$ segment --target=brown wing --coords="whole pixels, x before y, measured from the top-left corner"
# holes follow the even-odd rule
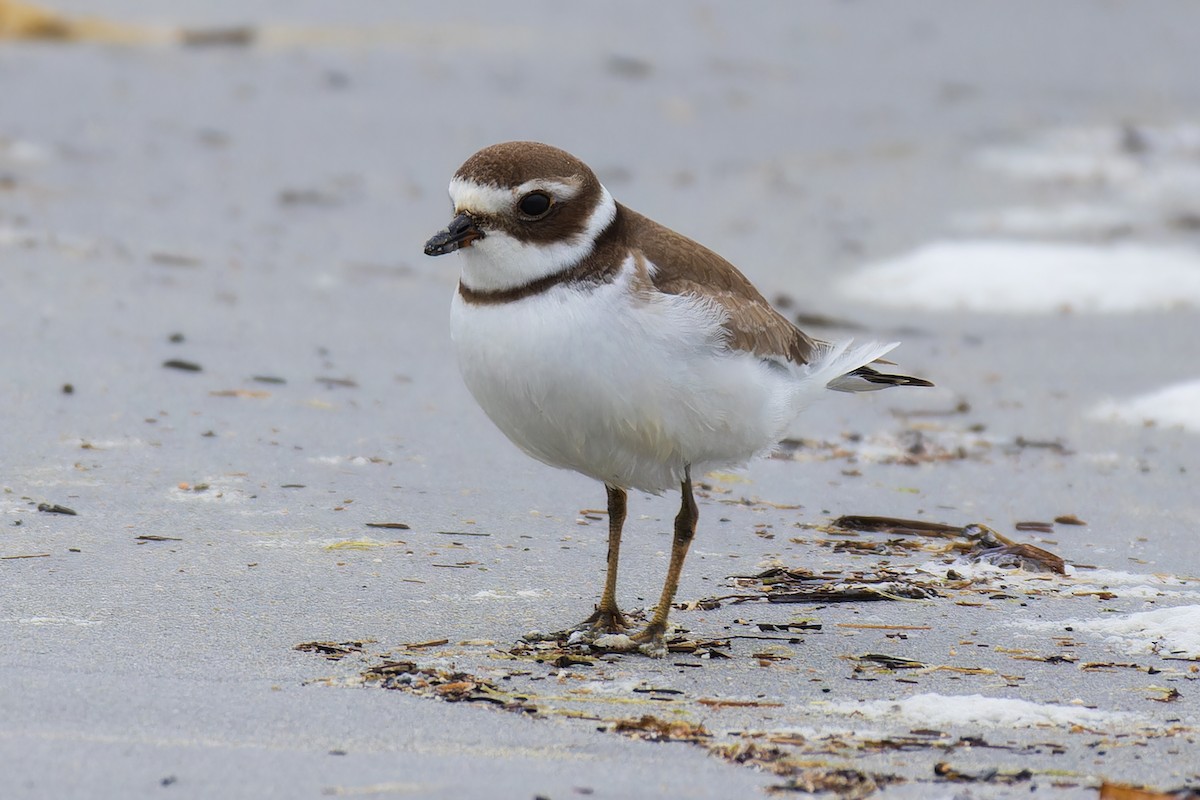
[[[657,267],[652,279],[657,290],[668,294],[704,296],[716,302],[726,313],[725,328],[728,332],[728,345],[734,349],[748,351],[760,356],[782,358],[798,364],[808,363],[815,349],[815,342],[773,308],[744,275],[722,257],[693,241],[622,206],[619,211],[633,242],[637,242],[644,256]]]

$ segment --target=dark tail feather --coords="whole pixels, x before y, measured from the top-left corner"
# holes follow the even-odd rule
[[[935,385],[931,382],[920,378],[882,373],[868,366],[863,366],[832,381],[828,384],[828,388],[839,391],[851,392],[870,391],[896,386],[908,386],[931,387]]]

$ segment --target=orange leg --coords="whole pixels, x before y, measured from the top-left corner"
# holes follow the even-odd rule
[[[606,485],[608,504],[609,528],[606,581],[600,603],[596,610],[580,627],[606,633],[621,633],[627,628],[626,622],[617,605],[616,594],[620,546],[623,527],[626,517],[627,494],[625,490]]]
[[[668,619],[669,612],[677,590],[680,576],[685,559],[696,529],[698,518],[698,509],[694,499],[689,465],[685,470],[685,479],[681,486],[682,497],[680,510],[675,519],[674,535],[670,560],[667,574],[662,593],[654,614],[646,628],[633,636],[633,640],[656,651],[661,649]]]

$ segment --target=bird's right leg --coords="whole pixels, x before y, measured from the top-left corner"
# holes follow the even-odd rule
[[[600,633],[622,633],[628,626],[616,603],[616,591],[621,537],[626,516],[627,494],[625,490],[606,484],[608,506],[609,530],[607,556],[607,569],[605,585],[600,602],[595,612],[578,627]]]

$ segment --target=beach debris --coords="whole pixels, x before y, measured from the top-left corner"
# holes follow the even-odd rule
[[[765,598],[769,603],[818,603],[917,600],[925,600],[940,596],[932,581],[903,575],[889,570],[867,571],[841,576],[814,575],[810,570],[773,567],[754,575],[734,576],[730,578],[739,589],[757,589],[757,594],[728,595],[717,600],[731,599],[737,601]]]
[[[353,378],[339,378],[324,376],[317,376],[314,381],[321,384],[327,389],[338,388],[358,388],[359,384]]]
[[[1015,542],[1003,536],[992,529],[980,524],[971,524],[964,527],[963,534],[970,544],[961,550],[972,560],[989,563],[1002,568],[1019,569],[1034,571],[1047,571],[1062,575],[1066,574],[1066,562],[1062,558],[1051,552],[1033,545]]]
[[[846,530],[902,534],[925,535],[946,538],[962,537],[964,531],[963,527],[927,521],[878,516],[845,515],[833,520],[832,527]]]
[[[1070,449],[1064,442],[1058,439],[1052,440],[1031,440],[1019,435],[1013,442],[1014,447],[1021,449],[1042,449],[1049,450],[1062,455],[1071,455],[1075,452]]]
[[[376,641],[372,639],[365,640],[337,642],[327,641],[311,641],[298,644],[293,647],[295,651],[316,653],[330,660],[337,661],[348,655],[364,652],[365,645]]]
[[[927,665],[920,661],[881,653],[869,653],[853,657],[855,661],[879,665],[889,670],[924,669]]]
[[[36,505],[39,512],[65,515],[76,516],[77,512],[71,508],[59,504],[43,503]]]
[[[443,646],[449,644],[449,639],[444,638],[420,642],[408,643],[401,645],[405,650],[413,651]]]
[[[1104,781],[1100,787],[1099,800],[1200,800],[1200,787],[1186,788],[1164,791],[1159,791],[1135,786]]]
[[[753,700],[738,700],[711,698],[702,697],[695,700],[699,704],[711,708],[778,708],[785,707],[783,703],[771,701]]]
[[[1147,686],[1144,690],[1153,694],[1149,699],[1156,702],[1167,703],[1176,702],[1182,697],[1182,693],[1176,688],[1172,687],[1152,686]]]
[[[986,641],[983,629],[971,632],[943,653],[921,648],[920,636],[938,626],[922,619],[886,618],[876,603],[917,601],[1000,609],[1044,597],[1115,599],[1119,594],[1090,579],[1086,565],[1071,566],[1048,550],[1008,539],[985,525],[850,515],[818,528],[826,538],[792,540],[822,546],[855,545],[853,552],[886,556],[856,569],[816,569],[778,565],[729,578],[732,591],[716,597],[688,600],[677,607],[699,614],[726,606],[748,604],[715,638],[694,634],[678,624],[667,635],[666,648],[675,658],[654,662],[652,674],[641,672],[642,661],[628,658],[628,635],[597,636],[576,630],[531,634],[507,647],[491,641],[450,643],[451,636],[398,646],[411,653],[438,646],[434,661],[421,663],[384,654],[352,684],[343,677],[324,679],[332,685],[374,685],[449,702],[478,702],[511,712],[584,721],[605,731],[660,742],[686,742],[734,763],[752,766],[779,776],[770,793],[825,793],[836,797],[866,798],[893,782],[1031,786],[1033,772],[977,758],[985,750],[1058,756],[1079,748],[1072,741],[990,741],[977,731],[951,733],[901,721],[896,729],[855,734],[851,729],[791,727],[798,713],[804,718],[847,705],[835,695],[801,713],[784,694],[739,692],[725,698],[707,683],[661,688],[671,677],[729,658],[788,676],[809,674],[823,693],[837,691],[826,675],[814,671],[803,647],[808,636],[856,637],[866,645],[852,650],[838,646],[842,680],[929,686],[928,692],[953,697],[953,681],[976,679],[1012,691],[1047,673],[1011,674],[1018,664],[1032,670],[1095,670],[1123,668],[1160,676],[1161,686],[1130,686],[1155,704],[1190,703],[1186,687],[1172,688],[1183,674],[1169,667],[1082,660],[1086,642],[1075,640],[1071,625],[1055,629],[1051,646],[1033,648]],[[897,751],[920,753],[919,771],[884,775],[850,759]],[[773,604],[813,603],[791,619],[761,623],[752,617],[755,602],[761,610]],[[1149,741],[1192,729],[1179,725],[1126,732],[1114,721],[1116,735]],[[967,646],[996,654],[991,662],[974,663]],[[958,749],[976,754],[960,767],[948,760]],[[645,617],[646,609],[631,609],[626,615],[631,624]],[[995,657],[1011,657],[1013,669],[996,668]],[[1070,732],[1093,737],[1101,728],[1076,727]],[[1056,788],[1077,787],[1079,782],[1046,780]],[[716,725],[713,718],[726,718],[732,730]],[[445,531],[449,537],[472,535],[463,531]],[[921,559],[888,559],[896,553]],[[1115,800],[1162,800],[1132,796]]]
[[[218,390],[210,391],[209,395],[213,397],[227,397],[236,398],[263,399],[271,397],[271,392],[261,390],[253,390],[239,389]]]
[[[249,26],[230,26],[228,27],[200,28],[184,28],[179,31],[179,43],[186,47],[246,47],[254,44],[258,36],[256,29]]]
[[[651,714],[645,714],[637,718],[621,719],[614,722],[611,727],[613,731],[639,739],[656,742],[674,741],[697,742],[711,738],[712,734],[705,729],[703,725],[682,720],[665,720]]]
[[[184,253],[161,251],[151,251],[148,255],[149,260],[154,264],[167,267],[190,268],[201,266],[203,262],[200,258]],[[183,333],[173,333],[168,337],[168,341],[177,344],[186,341]]]
[[[1030,769],[1008,770],[1003,770],[996,768],[989,768],[972,773],[960,770],[945,762],[938,762],[933,769],[935,775],[942,780],[959,783],[983,783],[1009,785],[1030,781],[1033,777],[1033,773]]]
[[[322,549],[328,551],[351,550],[356,550],[363,551],[402,545],[407,543],[400,541],[382,541],[369,538],[360,538],[335,541],[322,545]]]
[[[882,787],[890,784],[905,782],[900,778],[892,775],[874,774],[851,768],[837,768],[807,767],[798,769],[789,775],[785,783],[771,786],[768,790],[774,793],[790,792],[812,794],[829,794],[843,800],[861,800],[872,795]]]
[[[400,690],[420,696],[436,697],[447,702],[485,702],[499,706],[507,710],[534,713],[538,711],[537,706],[527,702],[527,698],[499,689],[492,681],[467,672],[437,667],[420,667],[415,662],[404,660],[400,661],[387,661],[363,671],[362,676],[367,683],[374,683],[385,689]]]
[[[883,517],[849,515],[834,519],[831,528],[838,529],[936,537],[962,540],[949,546],[972,561],[989,563],[999,567],[1053,572],[1061,575],[1066,573],[1066,562],[1054,553],[1030,544],[1015,542],[985,525],[978,523],[956,526],[925,521]]]
[[[132,27],[116,25],[92,18],[74,18],[44,9],[37,5],[21,0],[0,0],[0,39],[63,42],[87,40],[115,42],[123,42],[131,39],[133,32]]]
[[[613,634],[592,638],[579,631],[569,629],[548,634],[536,631],[529,633],[506,652],[509,657],[562,666],[587,665],[595,664],[597,656],[625,653],[636,651],[636,644],[625,634]],[[677,630],[666,637],[665,644],[667,652],[688,654],[703,659],[731,659],[729,637],[717,639],[696,639],[688,637],[685,631]],[[630,611],[625,614],[627,621],[637,621],[645,617],[640,611]]]
[[[851,464],[866,463],[912,466],[969,460],[984,460],[1004,444],[984,435],[982,426],[971,425],[959,430],[936,421],[937,417],[962,414],[957,405],[953,411],[909,414],[909,426],[896,433],[869,435],[853,432],[844,433],[839,441],[796,438],[784,438],[769,457],[776,459],[807,462],[845,461]]]

